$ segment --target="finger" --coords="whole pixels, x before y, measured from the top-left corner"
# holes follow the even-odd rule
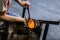
[[[26,0],[27,8],[30,8],[30,3],[27,1]]]
[[[30,5],[30,2],[26,1],[27,4]]]

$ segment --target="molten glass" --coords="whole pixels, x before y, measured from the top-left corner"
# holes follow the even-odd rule
[[[34,21],[32,20],[28,20],[28,27],[31,29],[33,29],[35,25]]]

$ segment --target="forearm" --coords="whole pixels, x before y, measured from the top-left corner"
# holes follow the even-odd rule
[[[16,22],[21,22],[19,21],[24,22],[24,18],[20,18],[15,16],[6,15],[2,15],[1,17],[0,15],[0,18],[7,21]]]
[[[15,0],[18,4],[22,6],[21,0]]]

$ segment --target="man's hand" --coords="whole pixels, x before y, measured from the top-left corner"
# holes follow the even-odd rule
[[[26,4],[29,9],[30,7],[30,3],[27,1],[15,0],[15,1],[23,7],[24,7]]]
[[[30,7],[30,3],[28,1],[25,1],[21,2],[21,4],[23,8],[26,4],[29,9]]]

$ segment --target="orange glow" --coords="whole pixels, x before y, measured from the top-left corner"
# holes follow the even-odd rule
[[[33,29],[35,25],[33,20],[29,20],[28,23],[28,27],[32,29]]]

